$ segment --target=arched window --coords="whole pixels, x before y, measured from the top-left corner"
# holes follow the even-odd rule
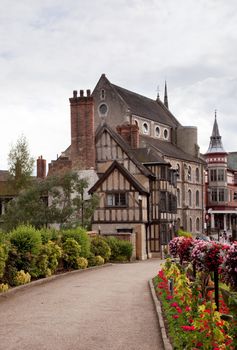
[[[190,232],[192,232],[192,218],[190,218]]]
[[[199,207],[200,203],[199,199],[200,195],[199,197],[199,192],[197,189],[196,194],[196,206]]]
[[[155,136],[158,137],[160,136],[160,129],[157,125],[155,128]]]
[[[148,134],[148,129],[149,131],[148,124],[147,123],[143,123],[143,132],[144,134]]]
[[[180,179],[180,166],[181,165],[177,164],[176,173],[177,179]]]
[[[138,128],[139,126],[138,122],[135,118],[134,120],[134,123]]]
[[[189,207],[192,207],[192,193],[190,189],[188,191],[188,203]]]
[[[105,90],[103,89],[101,89],[100,93],[100,97],[102,100],[105,99]]]
[[[200,229],[200,220],[198,217],[196,220],[196,231],[198,231],[199,233]]]
[[[191,181],[192,178],[191,173],[191,166],[189,166],[188,169],[188,181]]]
[[[196,168],[196,182],[199,182],[200,179],[199,176],[200,178],[199,173],[199,168]]]
[[[166,129],[164,129],[163,134],[165,139],[168,139],[168,130]]]
[[[180,206],[180,190],[181,189],[177,188],[177,204],[179,208]]]
[[[177,229],[180,229],[181,223],[181,222],[180,218],[177,218],[177,223],[176,221],[177,225]]]

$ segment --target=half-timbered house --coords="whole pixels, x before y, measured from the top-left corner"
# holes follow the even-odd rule
[[[71,145],[57,160],[51,163],[49,172],[53,172],[61,164],[65,164],[89,177],[91,185],[89,193],[97,193],[100,200],[93,219],[93,229],[104,235],[117,235],[134,241],[136,256],[143,259],[153,254],[160,254],[163,245],[168,243],[175,231],[180,226],[194,233],[203,231],[203,202],[204,168],[205,162],[199,157],[199,148],[197,144],[197,127],[183,127],[170,111],[168,107],[168,99],[166,87],[164,103],[158,98],[153,100],[122,88],[110,83],[103,73],[92,94],[87,89],[87,95],[81,90],[78,97],[76,90],[70,99],[71,113]]]

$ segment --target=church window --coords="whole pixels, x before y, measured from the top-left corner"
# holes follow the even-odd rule
[[[190,232],[192,232],[192,218],[190,218]]]
[[[199,173],[199,168],[196,168],[196,182],[199,182],[200,179],[198,178],[200,178]]]
[[[108,193],[107,196],[107,206],[120,207],[126,207],[127,205],[127,198],[126,193],[122,192],[119,192],[115,193]]]
[[[188,203],[189,207],[192,207],[192,193],[190,189],[188,191]]]
[[[160,129],[157,125],[155,128],[155,136],[158,137],[160,136]]]
[[[191,181],[191,166],[189,166],[188,169],[188,181]]]
[[[108,111],[108,107],[105,103],[101,103],[103,104],[100,104],[99,108],[99,112],[101,116],[106,116]]]
[[[196,192],[196,207],[199,207],[200,203],[200,197],[198,189]]]
[[[198,218],[196,218],[196,231],[200,231],[200,219]]]
[[[168,130],[166,129],[165,128],[163,134],[165,139],[168,139]]]
[[[180,206],[180,190],[181,189],[177,188],[177,202],[179,208]]]
[[[149,128],[147,123],[143,123],[143,132],[144,134],[148,134]]]
[[[100,96],[101,100],[104,100],[105,98],[105,90],[103,89],[101,89]]]
[[[176,174],[177,179],[180,179],[180,165],[178,164],[177,163]]]

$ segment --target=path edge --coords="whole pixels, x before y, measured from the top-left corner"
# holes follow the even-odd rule
[[[156,294],[152,279],[148,279],[150,280],[148,281],[152,297],[155,308],[156,313],[158,320],[161,332],[161,335],[164,347],[164,350],[173,350],[173,348],[167,335],[163,317],[162,312],[161,306],[160,302],[157,297]]]
[[[80,269],[66,272],[48,277],[42,278],[20,286],[10,288],[8,291],[0,293],[0,302],[2,299],[6,299],[10,297],[27,288],[27,289],[33,287],[40,285],[42,285],[64,277],[69,275],[87,272],[92,271],[98,269],[109,267],[113,265],[112,263],[105,263],[107,264],[95,266],[84,269]]]

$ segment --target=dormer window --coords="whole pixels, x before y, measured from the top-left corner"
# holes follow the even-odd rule
[[[148,134],[149,128],[147,123],[143,123],[143,132],[144,134]]]
[[[157,125],[155,128],[155,136],[158,137],[160,136],[160,129]]]

